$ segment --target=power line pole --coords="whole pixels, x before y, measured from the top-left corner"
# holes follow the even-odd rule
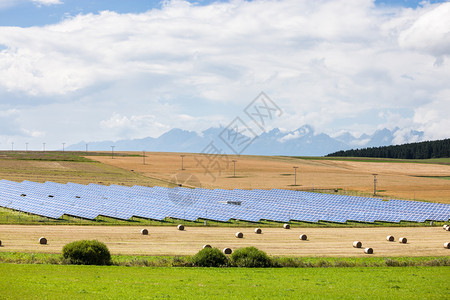
[[[376,188],[377,178],[375,177],[379,174],[372,174],[374,177],[374,190],[373,195],[376,196]]]
[[[112,148],[111,153],[111,159],[114,159],[114,147],[116,146],[111,146],[111,150]]]
[[[235,168],[236,160],[232,160],[233,164],[233,177],[237,177],[235,175]]]
[[[45,148],[46,143],[43,143],[43,151],[44,153],[46,149]]]
[[[63,148],[62,149],[63,152],[65,152],[65,143],[62,143]]]
[[[143,165],[145,165],[145,150],[143,150]]]
[[[184,159],[185,155],[180,155],[181,159],[182,159],[181,164],[181,170],[184,170]]]
[[[295,171],[294,176],[294,186],[297,186],[296,179],[297,168],[299,167],[295,166],[293,167],[294,169],[294,173]]]

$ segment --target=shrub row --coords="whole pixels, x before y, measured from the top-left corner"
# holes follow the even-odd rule
[[[273,266],[272,259],[264,252],[254,247],[245,247],[237,250],[231,254],[229,260],[219,249],[215,248],[205,248],[201,250],[195,255],[191,259],[193,266],[204,267],[219,267],[228,266],[239,267],[256,268],[271,267]]]
[[[450,266],[450,258],[448,257],[421,259],[399,260],[390,258],[365,260],[360,261],[349,259],[312,260],[296,257],[269,257],[265,252],[253,247],[248,247],[235,250],[229,257],[216,248],[204,248],[192,257],[177,256],[170,260],[165,258],[149,260],[141,257],[137,257],[126,261],[113,263],[116,265],[139,266],[159,266],[196,267],[239,267],[254,268],[277,267],[359,267],[370,266],[374,267],[381,266],[399,267],[408,266]],[[0,254],[0,262],[32,263],[71,264],[98,265],[113,265],[110,253],[106,245],[96,240],[82,240],[66,244],[63,249],[63,258],[60,262],[54,257],[43,258],[37,257],[34,254],[29,257],[3,257]]]

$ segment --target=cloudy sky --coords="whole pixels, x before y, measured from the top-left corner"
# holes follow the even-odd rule
[[[27,142],[30,149],[40,150],[44,141],[48,150],[83,141],[115,140],[150,136],[155,137],[173,128],[201,131],[213,126],[228,125],[263,90],[285,113],[267,124],[267,130],[276,127],[291,131],[307,123],[317,131],[334,135],[347,130],[357,135],[383,128],[403,128],[399,141],[407,140],[409,130],[423,130],[427,139],[450,138],[450,1],[300,0],[159,1],[143,0],[119,1],[103,0],[0,0],[0,149],[24,149]]]

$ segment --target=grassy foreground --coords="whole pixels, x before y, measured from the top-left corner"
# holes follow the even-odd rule
[[[274,269],[254,269],[236,268],[230,269],[208,268],[159,268],[44,265],[28,265],[0,264],[0,288],[4,299],[23,299],[38,298],[67,299],[71,298],[96,299],[113,298],[117,299],[160,298],[190,299],[197,298],[289,298],[313,298],[378,299],[382,298],[403,299],[443,299],[447,297],[450,290],[448,283],[449,267],[362,268]]]

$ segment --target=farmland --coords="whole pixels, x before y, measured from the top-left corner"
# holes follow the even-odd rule
[[[253,228],[205,227],[188,227],[183,231],[178,231],[175,226],[146,227],[149,231],[149,235],[145,236],[140,234],[141,227],[129,226],[88,226],[0,225],[1,238],[3,243],[0,252],[61,253],[62,247],[69,242],[82,239],[96,239],[105,243],[114,255],[151,255],[155,256],[168,255],[192,255],[201,249],[205,243],[221,249],[228,247],[235,249],[253,245],[273,256],[320,257],[359,257],[368,256],[363,253],[363,249],[352,248],[353,241],[358,240],[362,242],[364,247],[371,247],[375,250],[373,256],[387,257],[416,256],[447,256],[449,250],[443,248],[443,244],[448,241],[448,232],[439,227],[412,227],[346,228],[293,228],[286,230],[281,227],[275,228],[264,228],[262,234],[255,234]],[[41,245],[37,242],[41,236],[45,236],[48,241],[48,245]],[[396,242],[386,242],[386,235],[392,235],[396,238]],[[405,237],[409,240],[407,244],[401,244],[397,242],[400,237]],[[300,233],[308,235],[308,240],[302,242],[299,238]],[[234,238],[237,231],[244,233],[244,238],[240,239]]]
[[[284,230],[280,223],[266,221],[260,224],[236,221],[228,223],[212,222],[183,222],[187,229],[179,232],[175,227],[180,220],[151,221],[135,218],[130,221],[121,221],[102,217],[94,222],[65,216],[63,220],[53,220],[11,211],[1,208],[0,213],[0,239],[0,260],[4,262],[21,262],[25,264],[0,263],[0,274],[14,274],[0,279],[3,298],[154,298],[161,297],[184,298],[204,297],[221,298],[291,298],[301,296],[307,298],[343,297],[350,298],[413,298],[428,299],[445,298],[447,293],[448,262],[438,262],[449,254],[442,244],[448,241],[448,232],[436,224],[432,227],[427,224],[398,224],[397,228],[384,224],[314,224],[293,222],[291,230]],[[78,153],[50,153],[0,153],[0,178],[17,181],[92,183],[174,187],[177,183],[189,187],[220,188],[233,189],[274,188],[326,192],[344,194],[369,195],[373,193],[373,173],[378,174],[378,196],[450,203],[450,168],[449,161],[444,159],[408,162],[403,161],[375,160],[245,156],[226,158],[236,161],[236,177],[231,163],[218,170],[206,170],[198,164],[199,155],[185,154],[182,169],[180,153],[147,153],[145,164],[140,153],[119,153],[113,158],[106,153],[90,153],[89,157]],[[295,266],[313,266],[314,268],[250,269],[240,268],[175,268],[166,266],[181,264],[198,251],[205,243],[217,248],[254,246],[273,256],[292,261]],[[59,260],[62,247],[69,242],[80,239],[96,239],[105,243],[111,251],[115,267],[51,265]],[[362,241],[363,247],[372,247],[375,253],[369,256],[351,245],[354,240]],[[48,245],[39,245],[38,240],[42,235],[48,239]],[[123,267],[122,265],[155,265],[160,267]],[[256,235],[253,230],[256,225],[263,229],[262,235]],[[396,242],[386,242],[386,235],[395,235]],[[408,244],[397,243],[399,237],[408,237]],[[149,230],[149,235],[144,236],[139,233],[143,226]],[[235,231],[244,232],[244,239],[235,238]],[[307,234],[308,238],[305,242],[299,239],[299,234]],[[298,167],[295,186],[293,165]],[[411,264],[415,267],[385,267]],[[72,226],[56,226],[68,223]]]
[[[63,183],[70,182],[85,184],[91,183],[104,184],[134,185],[153,186],[157,185],[171,187],[178,183],[193,187],[235,189],[270,189],[275,188],[325,192],[356,195],[373,196],[373,174],[377,174],[377,196],[381,197],[403,199],[450,203],[450,180],[444,180],[450,176],[450,159],[415,160],[411,162],[405,160],[330,158],[299,157],[233,156],[224,156],[219,163],[206,168],[202,161],[209,157],[202,154],[184,154],[182,171],[180,153],[146,152],[145,164],[141,153],[131,152],[116,153],[114,159],[107,153],[83,153],[39,152],[29,156],[25,153],[3,152],[0,155],[0,178],[16,181],[28,180],[40,182],[51,181]],[[235,177],[232,161],[236,160]],[[295,179],[293,166],[298,167]]]
[[[106,156],[93,156],[88,158],[122,169],[139,173],[149,178],[172,182],[175,174],[185,178],[194,175],[193,179],[183,183],[206,188],[245,189],[269,189],[273,188],[333,192],[337,189],[339,193],[346,194],[373,195],[373,174],[377,174],[377,195],[390,198],[430,201],[435,202],[450,203],[450,182],[444,179],[450,175],[450,160],[429,160],[409,162],[405,161],[369,159],[344,159],[340,160],[319,158],[276,157],[254,156],[228,156],[221,164],[206,170],[199,162],[205,159],[201,154],[185,154],[183,161],[183,170],[181,170],[181,159],[179,153],[149,153],[144,166],[142,157],[134,156],[125,156],[112,159]],[[298,166],[296,183],[293,166]],[[236,159],[235,176],[232,161]]]

